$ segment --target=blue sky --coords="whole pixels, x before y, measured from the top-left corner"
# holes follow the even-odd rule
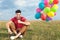
[[[28,19],[29,20],[36,20],[34,16],[35,16],[36,12],[36,7],[37,9],[39,2],[42,0],[0,0],[0,20],[9,20],[11,18],[15,15],[15,10],[20,9],[22,11],[22,15]],[[59,16],[60,18],[60,11],[59,13],[60,9],[60,3],[58,4],[59,8],[57,12],[57,15],[52,19],[56,20],[60,20]]]

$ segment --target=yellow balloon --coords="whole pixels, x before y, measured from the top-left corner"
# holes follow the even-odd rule
[[[57,9],[58,9],[58,5],[54,4],[53,7]]]
[[[52,11],[47,14],[49,17],[54,17],[54,11],[53,13]]]

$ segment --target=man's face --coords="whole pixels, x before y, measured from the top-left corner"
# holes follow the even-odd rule
[[[18,19],[20,19],[21,15],[21,13],[16,13],[17,20]]]

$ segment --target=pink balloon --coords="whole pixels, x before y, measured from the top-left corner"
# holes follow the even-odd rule
[[[36,9],[37,12],[41,12],[41,9],[39,8]]]
[[[44,0],[45,7],[51,7],[50,3],[49,5],[49,0]]]
[[[44,4],[46,5],[49,4],[49,0],[44,0]]]
[[[55,4],[50,4],[52,8],[52,6]]]
[[[53,14],[56,16],[56,13]]]

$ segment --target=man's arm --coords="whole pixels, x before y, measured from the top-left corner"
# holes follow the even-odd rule
[[[10,26],[14,27],[12,28],[13,34],[14,32],[17,36],[17,32],[16,32],[14,23],[11,21],[9,21],[6,25],[6,26],[8,30],[8,32],[12,34],[10,27]]]
[[[10,21],[6,23],[6,27],[7,27],[9,33],[12,33],[9,26],[12,22],[13,21]]]
[[[25,25],[30,25],[30,21],[29,23],[27,20],[24,22],[23,22],[19,20],[18,19],[18,23],[21,23]]]
[[[29,24],[30,26],[30,22],[27,21],[23,22],[19,20],[18,21],[18,22],[24,24],[28,26]],[[15,37],[15,38],[19,37],[20,34],[21,36],[21,32],[19,32]]]

